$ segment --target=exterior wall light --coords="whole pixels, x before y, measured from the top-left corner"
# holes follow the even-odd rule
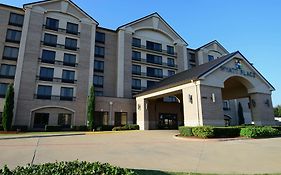
[[[213,100],[211,101],[215,103],[216,102],[215,93],[212,93],[211,99]]]
[[[189,95],[189,101],[192,105],[193,101],[193,97],[190,93]]]
[[[142,105],[138,104],[138,110],[141,110],[141,106]]]
[[[268,98],[265,102],[265,103],[269,108],[270,106],[270,102]]]
[[[251,102],[253,107],[256,107],[256,103],[254,99],[252,99]]]

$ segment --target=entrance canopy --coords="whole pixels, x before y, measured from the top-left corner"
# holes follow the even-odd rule
[[[223,96],[227,96],[231,97],[231,88],[241,89],[241,92],[245,92],[251,99],[253,106],[252,112],[256,119],[256,124],[268,124],[273,122],[271,96],[271,92],[274,88],[253,66],[239,51],[237,51],[226,55],[214,60],[191,69],[187,70],[165,79],[155,84],[155,85],[136,95],[137,115],[137,119],[138,123],[142,129],[149,129],[149,109],[148,111],[149,100],[166,96],[178,94],[182,94],[182,98],[184,118],[184,125],[189,126],[216,125],[224,125],[224,117],[221,105],[223,104],[222,102]],[[239,97],[239,90],[236,97]]]

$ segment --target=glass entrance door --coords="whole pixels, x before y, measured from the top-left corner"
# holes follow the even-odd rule
[[[163,113],[159,115],[159,129],[178,129],[178,125],[177,114],[169,114]]]

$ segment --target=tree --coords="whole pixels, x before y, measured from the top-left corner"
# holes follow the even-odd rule
[[[94,128],[94,119],[95,105],[95,101],[94,86],[91,86],[90,91],[90,93],[88,97],[87,108],[87,125],[90,131],[92,131]]]
[[[240,102],[239,101],[238,108],[238,121],[239,125],[245,124],[245,121],[243,112],[243,108]]]
[[[279,106],[274,107],[274,116],[277,117],[281,117],[281,105],[277,105]]]
[[[13,84],[10,84],[8,87],[5,98],[4,109],[3,108],[2,124],[5,132],[11,130],[13,117],[14,103],[14,91]]]

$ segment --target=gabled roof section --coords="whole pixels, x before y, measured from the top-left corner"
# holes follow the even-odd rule
[[[201,49],[209,46],[213,44],[216,44],[220,47],[227,53],[230,53],[216,40],[214,40],[196,49],[196,51],[197,51]]]
[[[43,4],[48,3],[60,1],[64,1],[68,2],[73,5],[76,9],[89,18],[95,23],[98,25],[100,24],[92,17],[82,9],[76,4],[71,0],[41,0],[43,1],[38,1],[30,3],[24,4],[23,7],[25,8],[26,6],[30,6]]]
[[[136,23],[138,23],[149,18],[154,17],[152,16],[156,16],[162,21],[163,21],[166,26],[173,31],[173,33],[177,36],[187,45],[189,44],[173,29],[161,16],[162,15],[158,15],[160,14],[156,12],[153,13],[148,15],[133,21],[125,24],[121,26],[118,27],[117,30],[122,29],[120,28],[126,27],[132,25]]]
[[[237,54],[240,54],[259,75],[273,90],[275,90],[273,86],[263,77],[261,73],[260,74],[247,59],[238,51],[231,53],[204,64],[198,66],[179,73],[172,76],[164,79],[160,81],[153,86],[147,89],[136,95],[136,97],[142,96],[145,95],[162,90],[169,88],[175,87],[193,81],[198,80],[208,73],[212,71],[218,67],[222,65],[232,58]]]
[[[0,7],[1,6],[8,8],[11,8],[17,10],[23,11],[23,9],[18,7],[4,4],[0,3]]]

